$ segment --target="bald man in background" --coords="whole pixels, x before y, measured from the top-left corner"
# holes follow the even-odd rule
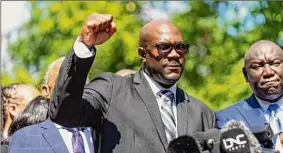
[[[4,117],[3,126],[2,137],[7,138],[8,136],[8,130],[12,122],[18,115],[20,113],[23,111],[29,102],[40,94],[37,88],[36,89],[33,85],[21,83],[14,83],[16,84],[11,84],[3,87],[2,90],[2,102],[3,112],[2,112]]]
[[[50,99],[50,98],[52,95],[53,89],[58,76],[59,71],[62,64],[65,58],[66,57],[61,57],[50,64],[45,74],[42,86],[42,95],[45,97]],[[85,152],[91,151],[89,152],[94,152],[94,143],[95,139],[92,139],[91,134],[95,134],[95,130],[94,129],[86,128],[87,129],[83,132],[81,132],[81,135],[85,135],[83,137],[85,145],[83,146],[87,147],[84,149],[88,151]],[[53,123],[57,129],[56,129],[55,131],[55,128],[48,129],[48,130],[58,134],[55,135],[55,133],[54,136],[55,136],[60,133],[63,139],[63,141],[67,144],[68,144],[69,141],[69,139],[65,136],[69,134],[62,126],[51,121],[49,121],[45,124],[51,125],[48,127],[53,127]],[[72,146],[70,145],[66,145],[68,146],[66,147]],[[57,130],[60,132],[58,133],[56,130]],[[53,141],[52,139],[49,141]]]
[[[51,94],[55,84],[55,82],[57,78],[59,71],[63,61],[65,58],[66,57],[61,57],[50,64],[45,74],[42,86],[42,95],[47,98],[50,98]]]
[[[272,42],[267,40],[260,40],[251,45],[251,46],[246,53],[244,59],[245,61],[243,69],[243,73],[246,80],[249,84],[253,92],[253,94],[247,99],[242,100],[233,105],[221,110],[216,113],[217,120],[219,127],[221,127],[230,120],[240,120],[246,123],[246,125],[250,127],[254,126],[263,125],[266,123],[269,123],[275,135],[274,140],[276,142],[275,149],[283,152],[282,142],[283,120],[283,53],[282,49],[279,46]]]
[[[10,146],[9,152],[14,153],[23,153],[21,152],[38,153],[50,152],[59,153],[75,152],[86,153],[94,153],[94,146],[92,137],[90,129],[85,127],[75,128],[64,127],[51,121],[52,120],[48,119],[43,122],[32,125],[19,130],[13,136],[11,141]],[[59,70],[65,57],[61,57],[53,62],[49,65],[45,74],[42,86],[42,95],[47,98],[50,98],[52,95],[52,91],[59,72]],[[75,141],[78,135],[81,139],[81,143],[83,147],[76,147],[77,145]]]

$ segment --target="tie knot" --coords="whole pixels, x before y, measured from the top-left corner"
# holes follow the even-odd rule
[[[79,133],[80,129],[78,128],[67,128],[65,127],[63,128],[73,133]]]
[[[277,112],[279,108],[278,104],[271,104],[268,109],[268,110],[270,113],[273,112]]]
[[[162,90],[159,92],[160,96],[164,95],[166,97],[172,102],[174,101],[174,93],[172,91],[168,90]]]

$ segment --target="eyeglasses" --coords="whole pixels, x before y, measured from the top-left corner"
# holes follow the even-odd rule
[[[162,42],[162,43],[154,45],[154,47],[156,47],[160,56],[165,56],[169,54],[173,49],[174,48],[177,52],[182,54],[187,53],[190,45],[189,44],[185,44],[182,42],[177,42],[177,43],[173,45],[169,43]]]

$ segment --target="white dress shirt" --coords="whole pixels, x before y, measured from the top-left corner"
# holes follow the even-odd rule
[[[264,114],[266,120],[269,124],[269,115],[268,111],[267,111],[271,103],[270,103],[266,101],[262,100],[255,96]],[[280,119],[281,123],[283,123],[283,97],[277,101],[276,104],[279,106],[278,115],[277,115]],[[283,153],[283,147],[281,143],[279,138],[278,133],[273,133],[275,134],[273,140],[274,138],[275,144],[275,150],[279,150],[281,152],[279,153]],[[272,129],[272,124],[271,127]],[[282,130],[281,132],[283,132]]]
[[[151,78],[144,72],[143,73],[143,74],[148,82],[155,96],[159,107],[159,111],[161,112],[161,107],[163,102],[161,98],[159,97],[157,93],[158,93],[162,90],[170,90],[173,94],[174,92],[174,99],[175,97],[173,104],[173,109],[174,117],[176,125],[175,131],[177,135],[176,135],[178,138],[177,125],[178,125],[177,122],[177,116],[176,99],[176,82],[174,85],[167,89],[162,87],[155,81]]]
[[[73,133],[62,127],[62,126],[55,123],[54,123],[56,127],[59,131],[59,132],[62,137],[69,152],[69,153],[73,153],[72,139]],[[84,145],[85,153],[90,153],[90,151],[88,143],[90,140],[91,144],[92,142],[93,144],[92,139],[91,137],[88,137],[89,140],[87,140],[87,136],[86,138],[84,131],[83,133],[82,130],[79,130],[79,132],[81,135],[82,136]],[[83,129],[86,130],[90,130],[87,128]]]

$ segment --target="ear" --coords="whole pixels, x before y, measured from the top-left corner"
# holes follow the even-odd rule
[[[45,85],[42,85],[42,95],[47,98],[51,97],[50,96],[50,89],[47,85],[43,84]]]
[[[138,54],[139,52],[139,56],[143,63],[147,62],[146,61],[146,52],[145,48],[141,47],[139,47]]]
[[[17,108],[16,104],[10,103],[8,107],[8,110],[10,115],[12,119],[13,121],[14,119],[18,114],[17,112]]]
[[[245,67],[243,67],[242,70],[243,74],[247,83],[248,81],[249,83],[248,78],[247,72]]]

